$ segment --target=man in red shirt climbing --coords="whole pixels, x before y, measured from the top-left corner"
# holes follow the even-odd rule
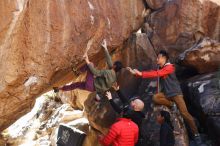
[[[130,72],[138,77],[147,78],[158,78],[158,93],[153,96],[153,102],[160,105],[164,105],[171,108],[177,106],[181,114],[186,121],[189,125],[195,137],[195,140],[199,142],[196,143],[201,143],[201,139],[198,133],[198,129],[197,128],[194,120],[190,113],[188,112],[183,96],[180,86],[180,85],[175,74],[175,69],[174,65],[169,62],[169,57],[168,53],[164,50],[161,50],[158,55],[157,58],[157,64],[159,65],[159,69],[157,70],[149,71],[145,71],[141,72],[136,69],[132,69],[129,67],[127,68]]]

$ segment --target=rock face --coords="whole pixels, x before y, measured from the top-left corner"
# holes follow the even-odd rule
[[[180,54],[179,58],[178,58],[180,63],[185,66],[194,68],[200,73],[208,73],[216,71],[220,68],[220,43],[217,42],[208,38],[206,38],[202,40],[201,41],[199,44],[196,44],[192,47],[184,52],[185,53]]]
[[[113,56],[113,60],[118,60],[122,61],[123,65],[126,67],[128,66],[142,70],[156,68],[156,53],[148,38],[147,34],[143,33],[138,33],[131,35],[131,36],[126,42],[124,46],[121,51],[116,52]],[[136,94],[138,90],[138,87],[141,82],[141,80],[137,78],[132,75],[125,69],[119,74],[118,78],[118,82],[119,82],[123,92],[126,96],[130,96]]]
[[[139,0],[133,0],[129,1],[125,0],[117,1],[118,0],[108,1],[99,0],[95,1],[56,1],[34,0],[13,0],[9,1],[3,0],[0,3],[0,54],[1,61],[0,66],[0,118],[0,131],[8,126],[17,119],[28,111],[32,107],[34,99],[50,87],[61,78],[68,74],[72,67],[75,68],[82,64],[82,57],[85,52],[89,50],[89,56],[96,58],[100,48],[100,44],[104,38],[107,40],[108,45],[111,49],[120,46],[124,40],[128,38],[131,33],[139,28],[143,21],[144,9],[143,1]]]
[[[151,13],[146,22],[150,25],[149,33],[150,39],[155,49],[165,49],[170,52],[172,57],[174,57],[181,53],[185,50],[192,47],[194,43],[198,41],[204,37],[209,37],[215,40],[220,41],[220,4],[219,0],[195,0],[191,1],[181,0],[167,0],[165,5],[160,9]],[[149,0],[149,5],[153,3]]]
[[[88,135],[84,142],[85,146],[90,146],[92,142],[92,144],[97,143],[97,130],[105,135],[107,132],[109,127],[114,121],[118,115],[117,115],[106,100],[101,106],[94,101],[94,94],[88,95],[91,93],[83,90],[78,89],[64,92],[60,91],[58,95],[63,104],[68,104],[75,109],[84,110],[90,123],[89,122],[89,126],[93,126],[95,130],[88,131]],[[140,68],[151,68],[154,61],[155,63],[156,55],[146,35],[147,34],[133,34],[126,43],[125,47],[121,50],[116,50],[115,54],[112,55],[113,60],[120,60],[123,62],[124,66],[128,66]],[[43,107],[49,110],[41,110],[40,119],[44,119],[43,126],[48,127],[50,121],[55,118],[59,119],[57,123],[52,125],[50,124],[51,128],[42,128],[38,130],[40,133],[38,137],[33,141],[36,143],[43,142],[47,143],[51,142],[52,145],[55,144],[56,138],[56,132],[58,124],[63,123],[68,123],[69,120],[70,122],[75,115],[70,112],[64,111],[67,116],[61,118],[57,115],[52,118],[51,116],[56,111],[51,111],[52,108],[47,107],[48,103]],[[132,95],[139,88],[137,88],[140,81],[125,70],[121,72],[119,82],[123,91],[128,95]],[[18,141],[12,138],[7,139],[13,144],[24,143],[28,139],[24,136],[23,138],[22,136],[17,138]],[[85,81],[85,74],[81,74],[79,77],[75,78],[74,82]],[[100,67],[104,67],[104,59],[96,66]],[[72,125],[73,127],[77,127],[79,125]],[[125,76],[128,80],[124,80]],[[53,110],[59,111],[57,108]],[[32,126],[30,129],[34,131]],[[23,128],[26,129],[28,126]]]
[[[61,101],[64,103],[66,103],[70,104],[73,108],[77,109],[84,110],[85,106],[84,108],[84,103],[91,92],[84,90],[78,89],[74,89],[76,90],[62,92],[61,90],[59,93],[59,97],[61,97]]]
[[[156,10],[163,7],[165,4],[167,0],[146,0],[147,5],[151,8],[151,9]]]
[[[95,99],[96,93],[92,93],[85,102],[85,113],[87,117],[90,122],[91,126],[98,130],[104,134],[107,134],[108,130],[108,129],[115,121],[118,115],[115,112],[112,108],[107,98],[106,99],[105,97],[103,102],[96,102]]]
[[[188,104],[190,112],[200,121],[201,127],[199,128],[203,127],[206,132],[208,132],[209,136],[213,138],[213,139],[216,143],[216,146],[220,144],[219,136],[220,138],[220,117],[219,119],[220,113],[220,71],[218,72],[202,75],[197,76],[190,79],[184,83],[183,84],[184,93],[186,98],[185,99]]]
[[[36,97],[55,86],[60,86],[77,78],[71,72],[72,68],[77,69],[83,65],[82,56],[87,51],[93,62],[100,68],[105,66],[100,45],[103,40],[107,40],[109,51],[114,51],[113,60],[121,60],[125,67],[130,66],[141,70],[156,69],[156,53],[161,49],[167,49],[173,59],[184,51],[182,62],[186,67],[196,68],[199,73],[205,73],[217,70],[219,62],[219,43],[211,40],[220,41],[220,0],[195,0],[191,1],[181,0],[119,0],[105,1],[101,0],[91,1],[73,1],[17,0],[1,0],[0,5],[0,76],[0,132],[25,113],[30,110]],[[55,145],[58,125],[64,123],[82,130],[88,135],[83,146],[98,145],[97,136],[99,132],[105,134],[118,115],[113,110],[106,99],[102,104],[94,102],[94,93],[86,92],[79,90],[69,92],[59,93],[63,105],[52,102],[46,103],[41,110],[28,120],[26,127],[20,128],[22,133],[32,139],[30,145]],[[201,121],[204,126],[215,132],[207,131],[215,138],[219,138],[219,119],[216,115],[219,110],[219,102],[218,98],[219,92],[219,80],[218,76],[198,77],[187,81],[185,95],[192,113]],[[157,111],[165,107],[154,107],[151,100],[154,93],[156,84],[148,79],[138,79],[122,69],[118,79],[122,92],[128,97],[139,94],[145,103],[146,118],[144,122],[145,136],[149,146],[159,145],[159,126],[155,121]],[[188,146],[186,131],[180,116],[171,113],[176,133],[177,146]],[[143,22],[143,17],[146,13],[143,2],[147,3],[148,7],[152,10],[150,15],[145,18],[146,22],[142,29],[145,33],[130,34],[140,28]],[[17,139],[9,139],[12,145],[16,145],[27,142],[27,138],[22,136]],[[77,113],[76,109],[85,110]],[[0,139],[0,144],[5,142]],[[86,121],[81,122],[82,118]]]

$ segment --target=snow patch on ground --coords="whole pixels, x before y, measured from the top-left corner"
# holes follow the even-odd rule
[[[27,114],[22,117],[18,120],[12,125],[7,129],[9,134],[12,138],[16,138],[15,137],[23,135],[23,131],[21,130],[25,127],[30,126],[34,123],[29,123],[34,117],[37,113],[39,110],[40,109],[42,108],[43,104],[46,100],[45,96],[52,96],[53,92],[51,91],[43,95],[36,99],[35,105],[34,106],[32,110]],[[40,124],[36,122],[35,125],[36,125]]]

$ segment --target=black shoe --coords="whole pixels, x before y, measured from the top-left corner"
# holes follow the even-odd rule
[[[194,140],[197,145],[202,144],[202,140],[200,135],[198,134],[199,135],[195,135]]]
[[[204,143],[203,143],[202,139],[200,135],[201,134],[196,134],[194,137],[195,144],[198,146],[208,146]]]
[[[54,93],[55,93],[59,92],[59,88],[57,87],[53,87],[53,89]]]

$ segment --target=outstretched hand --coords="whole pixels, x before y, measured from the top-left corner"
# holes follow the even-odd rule
[[[140,70],[130,68],[130,67],[125,68],[131,73],[131,74],[136,75],[142,76],[142,72],[138,71]]]
[[[136,74],[134,70],[130,67],[125,68],[132,74]]]
[[[107,43],[105,39],[104,39],[101,45],[102,45],[103,48],[107,49]]]
[[[90,62],[88,56],[88,54],[86,52],[83,56],[83,57],[87,64],[91,63]]]
[[[134,69],[132,70],[134,71],[136,75],[142,76],[142,72],[138,71],[140,70]]]
[[[112,95],[110,91],[107,91],[106,93],[106,97],[109,99],[107,100],[111,100],[112,99]]]
[[[121,88],[120,87],[117,82],[115,82],[112,87],[114,87],[112,88],[117,91]]]

